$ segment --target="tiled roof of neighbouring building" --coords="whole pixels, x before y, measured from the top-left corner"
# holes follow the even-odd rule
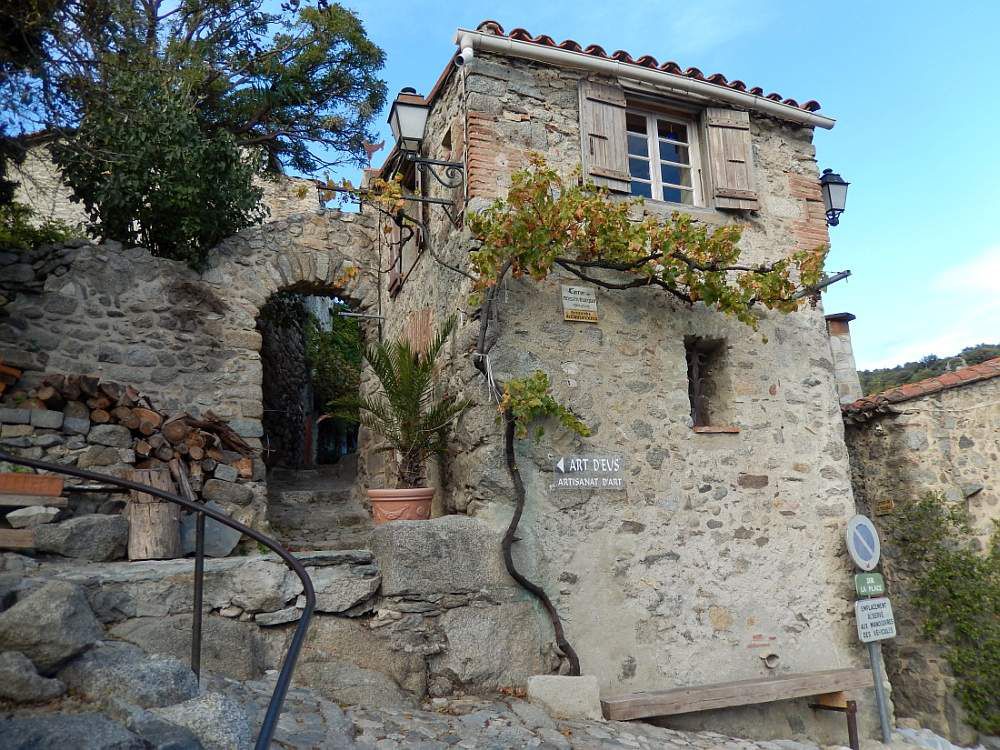
[[[648,68],[686,77],[762,97],[810,112],[817,112],[820,108],[819,102],[810,100],[800,104],[797,100],[783,97],[777,93],[765,94],[761,87],[750,87],[741,80],[729,80],[721,73],[706,75],[696,67],[683,68],[673,61],[658,62],[654,57],[646,54],[634,59],[627,51],[617,50],[609,54],[601,47],[597,45],[584,46],[571,39],[558,43],[552,37],[545,35],[534,36],[524,28],[514,28],[507,34],[498,22],[491,20],[485,20],[475,30],[515,40],[561,49]]]
[[[916,398],[959,387],[1000,376],[1000,356],[984,362],[920,381],[896,387],[871,396],[864,397],[842,407],[845,418],[852,422],[862,422],[874,415],[891,411],[891,405]]]

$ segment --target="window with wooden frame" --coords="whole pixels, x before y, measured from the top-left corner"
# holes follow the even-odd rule
[[[631,194],[649,199],[695,206],[702,206],[700,151],[697,126],[694,120],[680,115],[641,111],[628,109],[625,118]]]

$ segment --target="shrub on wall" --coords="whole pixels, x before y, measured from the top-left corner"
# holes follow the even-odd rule
[[[47,219],[38,224],[31,222],[35,212],[28,206],[15,202],[0,205],[0,250],[28,250],[43,244],[56,244],[81,235],[78,231],[63,221]]]
[[[995,528],[985,551],[979,551],[970,529],[968,514],[964,506],[949,504],[941,494],[930,493],[900,509],[893,525],[893,535],[901,550],[905,566],[915,572],[913,600],[924,616],[923,633],[944,647],[947,660],[957,680],[955,694],[965,709],[969,726],[988,734],[1000,734],[1000,522],[994,521]]]
[[[264,218],[265,212],[261,205],[263,191],[251,182],[258,167],[241,153],[233,136],[221,130],[209,135],[200,127],[196,108],[183,81],[152,67],[121,71],[111,78],[106,91],[90,100],[77,132],[51,150],[76,198],[84,204],[97,235],[148,248],[155,255],[184,261],[197,268],[203,265],[208,250],[226,237]]]

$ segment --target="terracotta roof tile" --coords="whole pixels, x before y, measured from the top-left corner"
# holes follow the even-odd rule
[[[741,80],[729,81],[722,73],[714,73],[707,76],[697,68],[691,67],[683,69],[676,63],[672,61],[657,62],[656,58],[650,55],[643,55],[635,59],[627,51],[617,50],[609,55],[600,45],[591,45],[584,47],[574,40],[569,39],[557,44],[551,36],[545,35],[534,36],[524,28],[514,28],[508,34],[497,21],[487,20],[479,24],[477,31],[524,42],[562,49],[649,68],[706,82],[758,96],[765,96],[764,90],[758,87],[748,88],[746,83]],[[800,104],[796,99],[784,98],[781,94],[773,93],[765,95],[768,99],[810,112],[817,112],[821,105],[813,99]]]
[[[864,397],[842,407],[845,416],[849,420],[857,416],[857,421],[862,421],[868,414],[879,410],[887,404],[894,404],[996,377],[1000,377],[1000,356],[984,362],[910,384],[906,384],[871,396]]]

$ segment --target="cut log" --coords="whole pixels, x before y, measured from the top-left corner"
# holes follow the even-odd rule
[[[143,435],[148,437],[153,435],[156,431],[156,427],[155,423],[148,421],[140,419],[138,431]]]
[[[155,449],[154,456],[161,461],[168,462],[174,458],[174,451],[169,444],[167,444]]]
[[[140,407],[134,407],[133,412],[139,417],[140,421],[152,424],[154,429],[159,428],[163,421],[163,417],[157,412],[151,409]]]
[[[195,446],[203,448],[206,444],[206,438],[205,434],[198,430],[192,429],[185,438],[185,441],[190,448]]]
[[[188,423],[193,427],[216,434],[222,441],[224,445],[243,455],[251,455],[253,450],[227,423],[222,420],[211,411],[207,411],[204,418],[200,420],[188,417]]]
[[[176,445],[184,441],[187,436],[191,431],[191,427],[185,422],[185,415],[174,417],[164,422],[161,427],[161,432],[170,443]]]
[[[105,381],[100,384],[99,388],[100,392],[114,403],[117,403],[122,393],[122,386],[117,383],[108,381]]]
[[[163,447],[167,445],[167,442],[163,435],[158,433],[156,433],[149,436],[147,441],[151,447],[155,450]]]
[[[111,420],[111,415],[106,410],[98,408],[91,411],[90,416],[91,422],[98,424],[108,424]]]
[[[195,461],[201,461],[204,457],[205,453],[203,448],[199,446],[195,445],[189,445],[188,450],[188,454],[191,459]]]
[[[130,525],[128,549],[129,560],[172,559],[180,556],[179,507],[167,501],[162,501],[146,493],[132,491],[126,511]],[[132,477],[135,481],[173,493],[174,489],[168,470],[133,470]]]
[[[88,398],[97,397],[99,394],[99,378],[87,375],[82,375],[79,379],[79,383],[82,394],[86,395]]]
[[[242,457],[234,462],[232,464],[242,478],[249,479],[253,476],[253,462],[251,458],[247,457]]]
[[[118,406],[111,410],[111,415],[116,421],[132,430],[139,429],[140,421],[130,408],[123,406]]]
[[[86,399],[86,403],[89,408],[94,409],[108,410],[112,406],[113,401],[105,396],[102,395]]]
[[[136,454],[143,457],[147,457],[151,454],[153,449],[149,442],[141,439],[135,442],[134,450]]]
[[[66,382],[66,376],[62,374],[54,373],[44,375],[42,383],[46,385],[51,386],[61,393],[62,393]]]
[[[38,389],[36,397],[45,402],[47,407],[53,410],[57,410],[61,409],[65,402],[65,400],[57,388],[51,385],[44,385]]]
[[[80,385],[80,380],[79,376],[73,375],[68,375],[65,381],[61,388],[62,393],[65,398],[70,401],[76,401],[80,399],[82,392]]]
[[[131,386],[125,386],[122,390],[122,392],[118,399],[118,403],[120,406],[133,407],[137,405],[140,395],[138,390]]]

